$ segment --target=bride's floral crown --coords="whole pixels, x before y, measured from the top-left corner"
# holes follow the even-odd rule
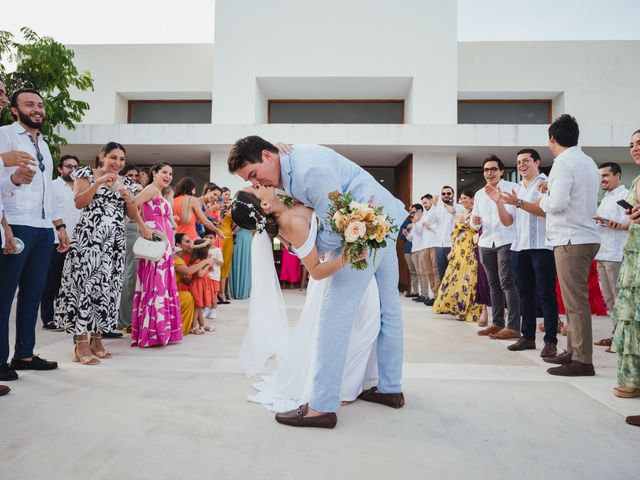
[[[249,214],[248,212],[249,217],[253,218],[256,224],[256,232],[261,233],[266,229],[266,225],[267,221],[266,216],[262,215],[253,204],[250,204],[237,199],[234,199],[232,203],[235,204],[241,204],[249,209]]]

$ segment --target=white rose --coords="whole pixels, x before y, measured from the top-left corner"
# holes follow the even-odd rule
[[[360,238],[364,238],[366,234],[366,226],[364,222],[360,221],[351,221],[347,226],[344,232],[346,242],[352,243],[356,241]]]

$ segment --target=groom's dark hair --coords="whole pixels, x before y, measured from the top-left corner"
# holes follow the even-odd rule
[[[232,147],[228,157],[228,168],[230,173],[234,173],[239,169],[246,165],[244,164],[262,163],[262,151],[267,150],[277,154],[278,150],[274,145],[258,136],[253,135],[237,140]]]

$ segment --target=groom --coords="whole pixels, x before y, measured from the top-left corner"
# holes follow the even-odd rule
[[[375,266],[370,258],[368,269],[357,271],[347,267],[330,277],[322,307],[319,325],[317,364],[312,398],[309,403],[294,410],[276,415],[276,421],[291,426],[333,428],[337,422],[336,411],[340,401],[340,389],[353,318],[371,278],[375,276],[380,295],[381,325],[377,341],[377,356],[379,376],[379,385],[363,392],[359,398],[397,408],[404,406],[404,398],[401,389],[403,350],[402,316],[398,290],[398,266],[395,237],[377,252]],[[257,136],[250,136],[237,141],[232,148],[228,160],[229,171],[252,183],[281,189],[304,204],[313,208],[321,223],[316,242],[319,252],[324,253],[341,248],[339,236],[331,231],[328,220],[329,203],[328,194],[333,191],[352,192],[355,201],[365,203],[371,201],[376,206],[382,206],[393,222],[398,226],[407,215],[403,204],[363,169],[331,149],[317,145],[296,145],[291,154],[281,154],[274,145]]]

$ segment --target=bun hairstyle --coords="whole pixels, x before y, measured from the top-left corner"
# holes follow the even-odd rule
[[[119,149],[123,151],[126,155],[125,147],[121,144],[116,142],[109,142],[100,148],[100,153],[103,157],[109,154],[112,150]],[[96,158],[96,162],[99,167],[101,167],[102,163],[99,156]]]
[[[158,172],[163,168],[166,166],[171,167],[168,163],[164,163],[160,162],[155,164],[148,170],[148,174],[149,178],[148,183],[149,184],[153,183],[154,179],[154,174]]]
[[[234,223],[240,227],[248,230],[265,231],[272,238],[276,237],[280,231],[274,215],[265,213],[261,206],[261,202],[254,194],[241,190],[236,193],[231,210],[231,215]]]

